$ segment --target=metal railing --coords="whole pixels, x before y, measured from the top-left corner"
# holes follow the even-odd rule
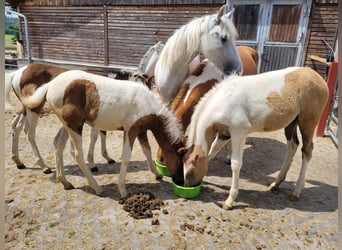
[[[334,92],[332,97],[332,101],[330,111],[328,115],[326,129],[329,135],[336,146],[338,147],[338,81],[336,80],[334,88]]]

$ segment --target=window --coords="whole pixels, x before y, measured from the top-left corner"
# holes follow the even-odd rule
[[[254,41],[257,40],[258,23],[259,17],[259,11],[260,5],[236,5],[238,6],[233,6],[235,7],[234,18],[234,22],[238,30],[238,34],[239,34],[238,40],[250,40]]]
[[[300,19],[302,6],[300,5],[274,5],[273,8],[271,21],[269,35],[269,41],[274,42],[284,42],[295,43],[297,38],[298,28],[298,24]]]

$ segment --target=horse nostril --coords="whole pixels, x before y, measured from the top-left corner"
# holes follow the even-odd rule
[[[194,174],[193,171],[189,171],[191,172],[186,173],[186,178],[189,179],[187,178],[192,178]]]

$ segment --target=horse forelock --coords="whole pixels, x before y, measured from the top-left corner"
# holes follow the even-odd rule
[[[231,19],[226,17],[222,17],[221,20],[225,25],[228,29],[230,34],[230,39],[234,40],[235,41],[238,37],[238,32],[236,27]]]
[[[162,120],[167,133],[172,144],[176,143],[180,141],[183,135],[183,130],[182,126],[178,120],[169,109],[165,106],[163,106],[158,115],[158,116],[162,117]]]

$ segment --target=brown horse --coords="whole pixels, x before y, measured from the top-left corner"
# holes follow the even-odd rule
[[[241,73],[239,74],[244,75],[254,75],[258,73],[258,61],[259,59],[258,54],[256,50],[250,47],[246,46],[237,46],[237,50],[241,59],[243,68]]]
[[[176,116],[181,122],[185,131],[188,126],[195,107],[201,98],[217,83],[223,80],[224,77],[222,73],[214,64],[207,60],[204,60],[196,66],[177,93],[170,106]],[[237,46],[237,49],[241,58],[243,69],[239,74],[246,75],[257,74],[258,62],[258,55],[257,51],[250,47],[244,46]],[[157,160],[162,163],[163,160],[162,153],[160,149],[157,150]]]

